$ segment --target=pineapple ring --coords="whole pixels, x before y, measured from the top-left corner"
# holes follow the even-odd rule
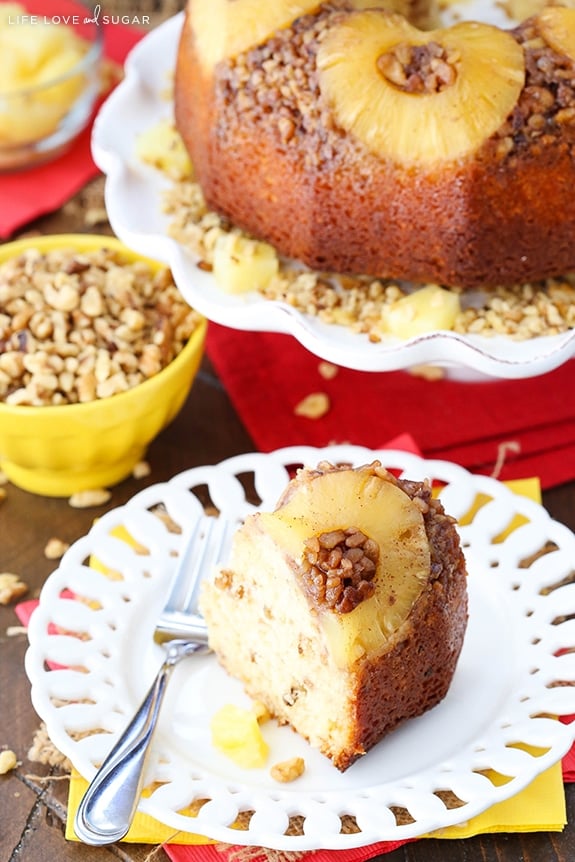
[[[545,8],[538,16],[538,24],[541,35],[547,44],[556,52],[565,55],[575,61],[575,9],[558,6]]]
[[[360,140],[376,155],[405,164],[431,165],[436,162],[456,159],[474,151],[501,126],[515,105],[524,85],[525,73],[523,50],[511,35],[491,25],[473,22],[462,22],[451,27],[427,31],[418,30],[401,16],[376,10],[350,14],[331,29],[320,45],[317,60],[321,93],[333,110],[336,120],[343,129]],[[455,81],[437,92],[407,92],[399,89],[385,78],[378,67],[378,59],[402,43],[416,46],[423,46],[435,41],[450,55],[457,56]]]
[[[396,633],[405,622],[428,581],[430,569],[430,550],[421,509],[402,489],[373,471],[373,464],[362,468],[326,471],[292,486],[288,497],[271,513],[261,512],[256,516],[264,529],[291,559],[300,563],[308,538],[334,530],[344,530],[352,524],[381,548],[374,579],[375,591],[370,600],[361,602],[349,613],[340,614],[327,607],[317,607],[318,620],[338,666],[347,667],[363,656],[375,654],[388,647]]]
[[[315,11],[319,7],[321,0],[283,0],[263,3],[258,0],[195,0],[190,6],[189,24],[190,32],[203,34],[195,47],[205,72],[211,72],[218,62],[235,56],[262,43],[276,31],[291,25],[294,20],[302,15]]]

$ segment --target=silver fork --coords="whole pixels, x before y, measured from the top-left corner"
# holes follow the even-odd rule
[[[75,817],[74,830],[79,839],[88,844],[99,846],[112,843],[123,838],[129,829],[137,808],[143,786],[152,741],[168,681],[176,664],[187,656],[209,653],[206,623],[197,611],[197,601],[202,577],[212,565],[221,560],[227,543],[229,523],[223,518],[203,517],[198,520],[186,542],[173,576],[164,609],[156,622],[154,639],[164,645],[167,654],[143,702],[118,741],[98,770],[82,798]]]

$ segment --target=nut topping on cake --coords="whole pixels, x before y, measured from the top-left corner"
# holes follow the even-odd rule
[[[404,92],[417,93],[427,93],[440,92],[454,83],[457,75],[457,66],[462,56],[458,50],[446,48],[436,41],[431,41],[423,45],[411,45],[407,42],[401,42],[380,56],[377,61],[377,67],[381,74],[393,85]]]
[[[315,603],[344,614],[352,611],[364,600],[371,597],[375,591],[374,579],[379,555],[379,546],[375,541],[367,537],[361,530],[352,527],[345,530],[334,530],[322,533],[305,541],[304,559],[299,573],[302,578],[305,591]]]

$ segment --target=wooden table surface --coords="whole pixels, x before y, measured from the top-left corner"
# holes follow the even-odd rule
[[[71,543],[87,532],[96,514],[124,503],[145,485],[163,481],[186,468],[211,463],[254,448],[207,358],[181,413],[152,445],[148,454],[152,474],[144,480],[129,479],[114,488],[112,498],[104,509],[73,510],[65,499],[37,497],[8,484],[6,498],[0,507],[0,571],[17,573],[30,587],[30,595],[35,596],[56,564],[44,558],[45,544],[53,536]],[[167,862],[163,849],[148,846],[120,844],[105,848],[94,848],[64,840],[68,782],[60,769],[29,760],[28,753],[40,722],[31,705],[29,684],[24,671],[24,656],[27,645],[26,634],[7,635],[7,630],[18,623],[13,607],[0,607],[0,746],[14,750],[20,762],[16,770],[0,779],[0,862],[107,862],[117,858],[126,862]],[[429,840],[410,844],[380,858],[390,862],[557,862],[575,861],[575,785],[566,787],[569,824],[562,833],[504,834],[449,841]],[[87,228],[86,211],[97,206],[102,184],[98,180],[61,211],[30,226],[40,233],[73,231],[110,232],[107,224]],[[575,530],[575,482],[546,492],[543,502],[554,517]]]

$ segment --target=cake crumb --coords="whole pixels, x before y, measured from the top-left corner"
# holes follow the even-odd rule
[[[271,719],[271,714],[266,705],[263,701],[255,700],[252,706],[253,711],[255,714],[259,725],[260,724],[265,723]]]
[[[69,543],[66,542],[56,537],[52,537],[48,541],[44,549],[44,556],[48,559],[53,560],[60,559],[69,548]]]
[[[27,584],[20,580],[19,576],[14,573],[0,573],[0,604],[6,605],[22,597],[28,592],[29,588]]]
[[[270,770],[271,777],[276,781],[282,783],[288,783],[293,781],[300,777],[305,772],[305,762],[303,758],[299,757],[295,757],[288,760],[277,763],[272,766]]]
[[[0,504],[6,500],[7,494],[6,489],[2,487],[0,487]]]
[[[324,416],[330,410],[330,400],[328,394],[321,392],[315,392],[308,395],[298,403],[294,409],[295,415],[311,419],[318,419]]]
[[[69,499],[69,505],[74,508],[89,508],[103,505],[111,499],[111,492],[106,489],[90,489],[74,493]]]
[[[18,762],[15,753],[9,749],[5,749],[0,752],[0,775],[4,775],[13,770],[17,766]]]

